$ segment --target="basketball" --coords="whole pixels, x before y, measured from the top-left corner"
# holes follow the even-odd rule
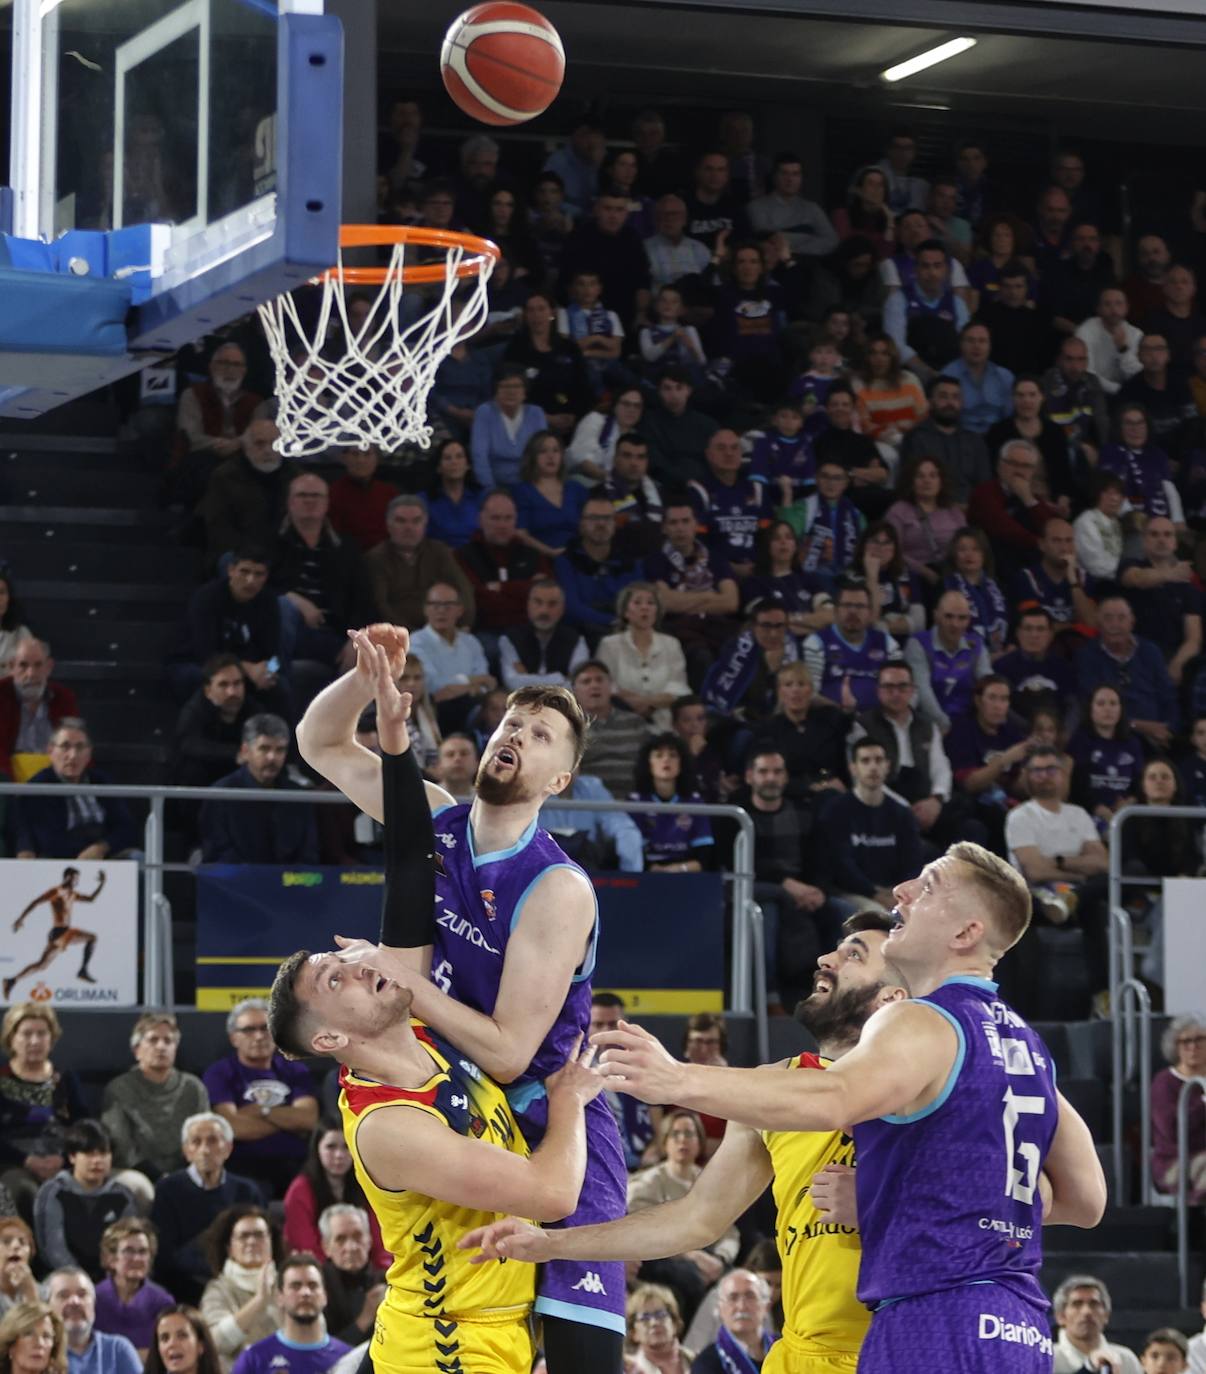
[[[515,125],[533,118],[547,109],[558,93],[564,76],[565,58],[561,40],[554,26],[533,8],[506,0],[491,0],[467,10],[454,21],[445,35],[441,55],[441,73],[446,90],[461,110],[483,123],[499,126]]]

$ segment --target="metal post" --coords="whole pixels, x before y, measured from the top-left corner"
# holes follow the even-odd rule
[[[165,994],[160,1004],[166,1006],[174,1004],[174,954],[172,934],[172,911],[170,901],[160,892],[155,898],[156,923],[158,930],[160,957],[160,974],[161,986]]]
[[[1177,1199],[1176,1203],[1177,1223],[1177,1248],[1180,1306],[1187,1309],[1191,1306],[1189,1286],[1188,1189],[1189,1157],[1188,1134],[1188,1112],[1190,1091],[1195,1085],[1206,1093],[1206,1077],[1198,1076],[1183,1081],[1177,1102]]]
[[[768,1013],[767,1006],[765,930],[764,915],[760,904],[752,900],[746,904],[751,935],[754,1005],[759,1063],[766,1064],[770,1058]]]
[[[1122,1021],[1118,1014],[1118,988],[1121,981],[1118,975],[1117,963],[1123,942],[1116,934],[1115,922],[1130,922],[1123,908],[1111,904],[1109,908],[1111,1011],[1112,1147],[1114,1180],[1114,1199],[1121,1206],[1125,1201],[1123,1141],[1122,1137],[1123,1113],[1124,1057]]]
[[[747,893],[747,885],[741,876],[749,870],[750,862],[744,833],[739,832],[734,842],[733,856],[734,874],[731,896],[733,921],[732,936],[730,1010],[744,1014],[752,1010],[750,999],[750,928],[748,909],[753,896]]]
[[[1150,1167],[1152,1122],[1151,1117],[1151,1002],[1147,987],[1137,978],[1126,978],[1119,985],[1119,1018],[1125,1016],[1127,1029],[1124,1084],[1131,1081],[1135,1071],[1134,1064],[1137,1053],[1140,1102],[1140,1136],[1141,1180],[1139,1192],[1139,1203],[1151,1206],[1153,1186]],[[1132,1028],[1137,1021],[1137,1037]]]
[[[24,238],[37,238],[39,230],[39,196],[43,99],[42,27],[39,0],[14,0],[12,23],[12,126],[10,132],[10,173],[14,194],[12,234]]]
[[[154,1007],[164,1004],[158,980],[160,968],[158,953],[159,930],[156,900],[162,875],[162,804],[161,799],[157,809],[153,802],[146,818],[144,830],[143,905],[143,1004]]]

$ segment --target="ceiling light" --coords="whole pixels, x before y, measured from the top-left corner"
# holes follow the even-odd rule
[[[898,82],[968,50],[976,45],[977,39],[967,36],[960,36],[925,51],[914,57],[893,66],[881,72],[881,79],[890,83]]]

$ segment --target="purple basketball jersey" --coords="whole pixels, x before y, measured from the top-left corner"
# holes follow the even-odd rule
[[[882,1118],[855,1126],[858,1212],[864,1247],[857,1296],[870,1307],[976,1284],[999,1284],[1042,1312],[1048,1304],[1040,1283],[1042,1206],[1037,1179],[1055,1132],[1058,1114],[1054,1069],[1045,1046],[1035,1032],[997,996],[995,983],[972,977],[954,977],[922,1000],[951,1023],[959,1039],[958,1055],[946,1085],[933,1104],[912,1116]]]
[[[444,808],[433,817],[437,862],[435,935],[431,979],[454,999],[489,1016],[494,1011],[509,937],[521,919],[524,903],[539,879],[556,867],[581,872],[593,896],[589,878],[534,821],[512,848],[496,853],[476,854],[469,822],[469,805]],[[588,1033],[598,924],[597,905],[588,954],[574,977],[564,1003],[527,1069],[504,1089],[530,1147],[537,1147],[547,1127],[547,1100],[542,1081],[565,1062],[579,1033]],[[543,1267],[535,1310],[624,1332],[624,1264],[555,1261]],[[586,1106],[588,1153],[586,1173],[577,1209],[558,1226],[581,1225],[615,1219],[626,1214],[627,1171],[616,1121],[602,1095]]]

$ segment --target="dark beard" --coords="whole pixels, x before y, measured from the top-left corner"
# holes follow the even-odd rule
[[[815,993],[797,1005],[794,1014],[795,1019],[813,1034],[819,1043],[834,1042],[845,1044],[856,1043],[862,1028],[871,1015],[871,1006],[885,984],[878,983],[867,987],[831,991],[827,997],[817,998]]]
[[[489,760],[484,760],[479,770],[476,781],[476,791],[478,798],[488,805],[503,806],[521,803],[529,800],[523,781],[521,768],[516,768],[509,778],[500,779],[491,774],[487,770]]]

